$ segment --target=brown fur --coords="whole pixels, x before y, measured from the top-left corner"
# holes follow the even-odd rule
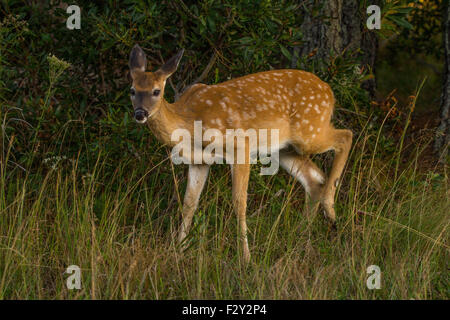
[[[189,130],[193,138],[193,121],[201,120],[205,129],[216,128],[224,134],[226,129],[279,129],[280,146],[292,145],[298,154],[281,153],[280,161],[289,172],[301,181],[313,199],[320,200],[328,217],[335,222],[334,201],[335,191],[350,150],[352,139],[352,131],[335,129],[330,122],[335,102],[333,93],[329,85],[311,73],[298,70],[276,70],[257,73],[238,78],[214,85],[196,84],[186,91],[177,102],[170,104],[163,98],[165,82],[169,74],[160,70],[173,70],[172,66],[165,66],[155,73],[132,69],[133,85],[137,92],[152,92],[156,87],[162,91],[158,98],[149,98],[143,106],[151,115],[148,124],[156,136],[167,145],[172,146],[176,143],[170,139],[173,130],[181,128]],[[232,165],[233,183],[233,201],[238,218],[245,262],[250,259],[247,237],[247,229],[245,215],[250,164]],[[190,165],[188,184],[184,201],[183,220],[179,241],[183,241],[187,233],[202,190],[208,174],[208,165]],[[325,152],[332,149],[336,153],[331,172],[326,182],[322,180],[323,172],[309,159],[308,155]]]

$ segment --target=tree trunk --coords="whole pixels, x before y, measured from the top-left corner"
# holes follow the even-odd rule
[[[318,14],[313,16],[313,9],[324,2],[315,0],[306,0],[305,3],[306,12],[302,28],[304,36],[302,46],[294,48],[291,66],[296,68],[298,57],[311,57],[306,60],[306,63],[314,63],[321,67],[325,64],[329,63],[331,58],[347,53],[355,53],[358,49],[362,50],[354,57],[360,60],[362,66],[371,68],[373,72],[377,48],[378,46],[377,39],[373,31],[367,29],[366,24],[367,15],[366,8],[359,8],[359,0],[335,0],[325,1]],[[363,84],[365,88],[373,99],[376,86],[374,78]],[[371,4],[376,4],[380,1],[376,0]],[[300,67],[305,68],[302,64]]]
[[[443,42],[445,53],[445,62],[443,90],[442,93],[441,100],[440,123],[437,129],[434,149],[435,153],[439,156],[440,162],[444,162],[449,152],[450,136],[450,122],[449,118],[450,100],[450,3],[448,3],[445,11],[444,18]]]

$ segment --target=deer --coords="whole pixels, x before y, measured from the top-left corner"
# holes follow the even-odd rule
[[[198,83],[191,86],[173,103],[166,102],[164,95],[166,81],[177,69],[184,52],[180,51],[161,66],[154,72],[147,71],[147,58],[142,48],[136,44],[131,51],[129,59],[129,66],[132,83],[130,95],[136,122],[142,124],[146,123],[153,134],[164,144],[172,147],[176,144],[171,139],[171,133],[177,129],[182,128],[193,132],[193,121],[200,120],[207,127],[211,127],[223,132],[227,128],[240,129],[276,129],[279,133],[279,142],[267,141],[271,148],[279,152],[279,165],[301,183],[310,199],[323,207],[325,215],[334,227],[336,223],[336,216],[334,207],[336,191],[352,145],[352,131],[347,129],[335,129],[331,122],[335,103],[335,97],[330,86],[312,73],[296,69],[282,69],[265,71],[247,75],[212,85]],[[231,164],[232,186],[232,202],[238,223],[239,254],[247,264],[250,260],[250,253],[247,235],[248,231],[246,222],[247,196],[251,164],[247,156],[244,163]],[[181,225],[178,238],[179,244],[183,243],[190,229],[194,213],[198,207],[200,196],[207,180],[210,165],[205,163],[189,164],[186,189],[183,201]],[[335,152],[328,178],[312,160],[311,156],[323,153],[331,150]],[[247,140],[243,148],[250,152]]]

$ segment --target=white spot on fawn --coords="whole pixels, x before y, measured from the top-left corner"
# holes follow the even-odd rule
[[[319,108],[317,104],[314,106],[314,110],[319,114],[321,113]]]

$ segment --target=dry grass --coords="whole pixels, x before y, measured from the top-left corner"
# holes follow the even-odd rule
[[[305,217],[303,189],[285,173],[270,177],[258,175],[257,168],[252,172],[248,213],[249,237],[252,261],[246,269],[237,256],[236,220],[231,208],[230,179],[227,166],[216,166],[213,170],[194,220],[195,226],[189,236],[190,246],[183,254],[178,248],[175,235],[180,222],[180,201],[185,185],[184,168],[171,166],[159,151],[146,159],[147,169],[136,159],[117,160],[100,153],[97,163],[89,174],[82,174],[76,161],[61,161],[54,170],[45,168],[32,175],[8,171],[2,160],[0,210],[0,298],[7,299],[322,299],[448,299],[448,254],[449,198],[447,173],[420,172],[417,160],[425,145],[416,146],[414,152],[408,151],[408,159],[402,157],[396,180],[394,172],[398,166],[398,155],[383,158],[377,152],[376,136],[363,131],[356,139],[337,204],[338,232],[330,232],[322,214]],[[72,263],[82,268],[82,290],[67,290],[65,269]],[[380,266],[382,273],[382,289],[367,290],[367,267],[373,264]],[[115,168],[112,174],[107,167],[113,163]]]

